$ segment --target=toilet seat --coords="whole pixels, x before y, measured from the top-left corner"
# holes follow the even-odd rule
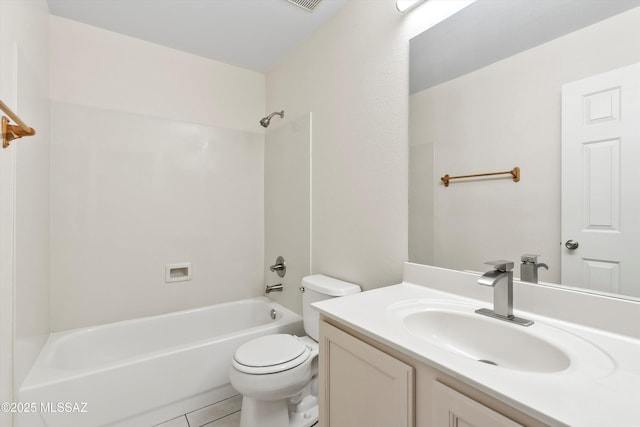
[[[277,373],[297,367],[309,359],[311,352],[310,348],[295,336],[284,334],[275,334],[257,338],[242,345],[236,350],[232,363],[233,367],[239,371],[244,373],[257,375]]]

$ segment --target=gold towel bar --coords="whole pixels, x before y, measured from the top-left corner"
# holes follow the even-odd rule
[[[520,178],[520,167],[515,167],[509,171],[488,173],[476,174],[460,176],[455,176],[451,177],[447,174],[441,178],[442,183],[443,182],[445,187],[449,187],[450,180],[455,179],[467,178],[489,176],[495,175],[510,174],[512,177],[514,182],[519,182]]]
[[[0,108],[9,118],[15,122],[18,126],[12,125],[9,122],[6,116],[2,116],[2,131],[3,149],[9,146],[11,141],[22,137],[35,135],[35,131],[33,128],[29,127],[5,104],[0,99]]]

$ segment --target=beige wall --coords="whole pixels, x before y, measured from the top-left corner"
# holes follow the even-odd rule
[[[13,141],[9,148],[0,151],[0,401],[11,401],[12,388],[17,388],[35,359],[49,331],[49,203],[50,199],[49,178],[50,147],[49,141],[48,64],[48,9],[45,1],[27,1],[9,0],[0,2],[0,52],[4,52],[0,60],[0,98],[37,132],[35,136]],[[0,424],[10,423],[8,414],[0,414]]]
[[[311,191],[310,187],[311,171],[311,160],[310,156],[312,145],[311,137],[312,115],[308,113],[297,117],[290,116],[285,110],[285,119],[274,118],[266,133],[264,162],[265,176],[265,260],[264,273],[265,283],[269,285],[283,284],[283,291],[269,294],[270,298],[299,313],[303,310],[301,295],[299,290],[302,278],[310,274],[310,258],[311,240],[310,225]],[[283,256],[287,266],[286,275],[281,278],[269,269],[270,265],[274,264],[278,256]]]
[[[218,62],[55,16],[50,17],[51,49],[51,100],[145,115],[155,117],[254,132],[263,132],[257,122],[264,112],[265,79],[263,74]]]
[[[263,268],[271,264],[274,253],[312,254],[311,259],[291,260],[286,294],[273,296],[289,307],[299,311],[298,280],[312,265],[311,272],[324,273],[359,283],[369,288],[401,281],[401,263],[407,259],[407,169],[408,37],[467,4],[467,0],[428,3],[408,16],[397,13],[393,0],[361,0],[352,2],[318,32],[304,42],[266,77],[262,75],[52,16],[51,21],[51,97],[56,108],[69,104],[255,132],[258,118],[266,112],[285,109],[286,120],[274,119],[271,131],[311,112],[315,118],[311,133],[313,141],[311,247],[292,239],[276,240],[266,248],[270,257],[264,260]],[[83,300],[99,300],[102,294],[121,293],[131,277],[116,278],[114,272],[92,284],[87,263],[68,265],[71,260],[54,260],[54,329],[59,329],[187,306],[188,294],[176,294],[170,305],[157,292],[149,275],[133,275],[144,282],[148,291],[128,294],[151,298],[135,309],[129,301],[127,312],[99,316],[89,307],[82,307]],[[88,233],[58,226],[66,211],[55,203],[72,194],[54,180],[54,247],[57,253],[65,253],[57,242],[69,242],[70,231],[78,234],[75,243]],[[251,267],[248,274],[233,280],[232,290],[223,292],[224,298],[241,297],[260,292],[264,283],[257,284]],[[266,236],[291,236],[291,226],[280,222],[264,232]],[[74,161],[54,156],[54,178],[57,170],[72,170]],[[213,303],[222,297],[212,295],[200,290],[200,303]],[[100,271],[117,266],[115,255],[107,255]],[[221,264],[244,265],[223,255],[211,257]],[[217,241],[228,245],[234,238],[225,234]],[[275,280],[267,269],[260,279]],[[262,235],[254,240],[261,245]],[[76,247],[91,249],[91,244]],[[236,284],[245,280],[252,285]]]
[[[422,248],[422,257],[428,258],[428,251],[433,250],[433,265],[457,269],[484,270],[483,262],[492,259],[510,259],[519,261],[521,255],[527,253],[542,254],[541,262],[549,263],[550,271],[540,270],[540,280],[558,282],[560,278],[560,247],[561,88],[562,84],[640,61],[638,30],[640,23],[640,7],[417,94],[411,97],[412,151],[432,145],[435,157],[435,168],[429,171],[433,185],[430,191],[433,196],[433,248]],[[522,180],[517,184],[504,179],[489,182],[453,183],[447,189],[440,184],[440,176],[507,170],[515,166],[522,168]],[[432,213],[425,210],[414,215],[428,219]],[[413,233],[419,233],[418,225],[414,224]],[[428,209],[428,200],[422,204]]]
[[[2,1],[3,44],[10,44],[13,38],[30,40],[22,51],[33,74],[20,81],[39,80],[41,84],[20,86],[36,88],[35,98],[44,100],[46,91],[60,114],[71,113],[63,128],[71,122],[74,114],[97,114],[104,111],[142,123],[145,117],[193,129],[199,124],[211,131],[219,128],[263,136],[263,130],[257,127],[256,118],[273,109],[286,108],[288,118],[314,111],[315,122],[311,135],[317,143],[314,153],[312,254],[313,272],[321,272],[357,282],[368,288],[400,281],[402,261],[406,260],[406,220],[407,102],[408,38],[419,28],[435,24],[432,12],[422,21],[417,10],[407,16],[396,13],[393,0],[354,1],[289,56],[267,76],[248,71],[56,17],[47,17],[44,1]],[[34,157],[16,172],[19,183],[3,187],[3,213],[3,230],[13,230],[14,185],[19,189],[15,202],[18,210],[29,207],[31,213],[15,224],[20,238],[16,245],[16,262],[2,272],[11,285],[14,276],[30,285],[16,291],[16,306],[30,308],[15,324],[18,335],[44,337],[49,328],[49,229],[49,149],[45,139],[24,155]],[[54,262],[52,315],[55,330],[191,306],[205,301],[194,297],[164,298],[165,304],[155,304],[144,299],[156,291],[150,287],[148,294],[127,293],[131,310],[107,315],[108,308],[92,311],[102,295],[117,293],[110,283],[136,283],[136,277],[114,277],[120,263],[106,257],[103,270],[94,271],[94,275],[113,274],[106,282],[95,283],[82,277],[72,284],[57,279],[56,269],[74,273],[80,264],[70,261],[67,266]],[[224,294],[229,298],[260,293],[262,273],[249,266],[252,284],[236,286],[240,292]],[[5,70],[15,67],[3,58],[2,98],[13,86]],[[73,238],[52,241],[54,253],[65,253],[59,243],[74,245]],[[37,120],[39,138],[49,134],[48,120]],[[53,193],[69,196],[73,193],[53,180]],[[12,301],[14,288],[2,285],[3,301]],[[27,368],[38,350],[29,350],[28,339],[21,348],[32,352],[23,365]],[[3,249],[13,251],[13,236],[2,241]],[[12,164],[16,151],[7,150],[2,160]],[[2,325],[3,337],[12,338],[13,326]],[[429,2],[423,9],[462,2]],[[160,274],[154,270],[154,277],[145,276],[145,281],[161,282]],[[27,22],[49,21],[49,25],[21,25],[23,18]],[[76,184],[90,181],[82,174],[72,178]],[[57,156],[54,148],[54,162],[63,159],[61,167],[72,159]],[[2,315],[11,319],[12,304],[8,304]],[[68,317],[62,315],[69,306],[78,308]],[[65,229],[56,229],[55,220],[52,234],[65,235]],[[232,240],[223,237],[218,248]],[[34,115],[48,115],[48,107]],[[264,109],[267,90],[269,94],[268,108]],[[255,237],[262,252],[261,237]],[[45,49],[50,36],[49,56]],[[242,269],[242,262],[233,266]]]
[[[407,128],[408,102],[408,39],[404,17],[396,12],[393,0],[373,1],[356,0],[351,2],[330,21],[303,43],[280,64],[267,75],[267,111],[285,109],[293,118],[311,110],[313,116],[312,139],[312,272],[325,274],[361,284],[366,289],[401,281],[402,264],[407,258]]]
[[[402,262],[407,260],[408,69],[408,56],[409,39],[466,6],[474,0],[429,1],[407,14],[397,13],[394,0],[352,0],[332,19],[305,41],[267,75],[267,111],[285,109],[291,118],[312,111],[312,167],[311,272],[325,274],[357,283],[368,289],[399,282],[402,278]]]
[[[52,329],[61,330],[157,314],[255,296],[263,294],[264,238],[264,130],[258,122],[264,111],[264,75],[231,66],[61,18],[51,16],[51,91],[53,124],[52,163]],[[191,281],[165,284],[165,265],[191,261],[193,276]]]

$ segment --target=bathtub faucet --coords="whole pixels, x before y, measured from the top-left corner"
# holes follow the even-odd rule
[[[282,292],[283,290],[283,285],[281,284],[278,284],[274,285],[266,285],[265,292],[267,294],[271,293],[272,292]]]
[[[286,272],[286,263],[283,257],[282,256],[278,256],[275,264],[270,266],[270,270],[271,272],[275,272],[281,278],[285,276]]]

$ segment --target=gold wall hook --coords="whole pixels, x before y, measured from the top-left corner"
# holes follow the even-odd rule
[[[2,130],[3,148],[7,148],[12,140],[20,138],[24,136],[31,136],[35,135],[35,131],[33,128],[29,128],[29,131],[24,131],[21,127],[9,124],[6,116],[2,116]]]
[[[36,133],[34,129],[26,125],[7,105],[0,101],[0,109],[7,114],[8,118],[5,116],[2,117],[2,131],[3,149],[9,146],[11,141],[15,139],[21,138],[24,136],[32,136]],[[9,118],[17,124],[17,126],[9,124]]]

